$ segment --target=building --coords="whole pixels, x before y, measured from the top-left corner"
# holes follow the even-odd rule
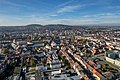
[[[118,51],[114,50],[116,51],[111,51],[106,53],[106,57],[105,55],[106,61],[107,61],[118,66],[120,66],[120,51]]]

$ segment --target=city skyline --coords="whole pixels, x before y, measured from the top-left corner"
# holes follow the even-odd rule
[[[47,0],[30,0],[32,1],[26,0],[10,0],[12,1],[6,0],[1,0],[0,5],[0,25],[19,25],[36,24],[44,24],[42,25],[49,24],[61,24],[78,25],[85,25],[98,24],[102,25],[105,24],[116,25],[120,25],[120,4],[120,0],[91,0],[93,1],[87,0],[57,0],[53,1]]]

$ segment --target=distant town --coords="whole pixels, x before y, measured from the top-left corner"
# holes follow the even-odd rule
[[[85,25],[81,26],[73,25],[53,24],[47,25],[33,24],[29,24],[31,25],[21,26],[0,26],[0,80],[120,80],[120,26],[103,26],[89,25],[85,26]]]

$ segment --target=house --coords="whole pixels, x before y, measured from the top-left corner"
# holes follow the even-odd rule
[[[82,62],[86,65],[86,66],[93,74],[93,76],[95,76],[97,80],[105,80],[105,78],[102,74],[95,70],[97,69],[94,68],[85,61]]]
[[[68,80],[68,78],[66,74],[59,74],[61,75],[56,75],[52,76],[50,80]]]

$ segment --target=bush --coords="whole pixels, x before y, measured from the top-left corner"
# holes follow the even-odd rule
[[[50,70],[51,69],[50,66],[47,66],[47,70]]]

